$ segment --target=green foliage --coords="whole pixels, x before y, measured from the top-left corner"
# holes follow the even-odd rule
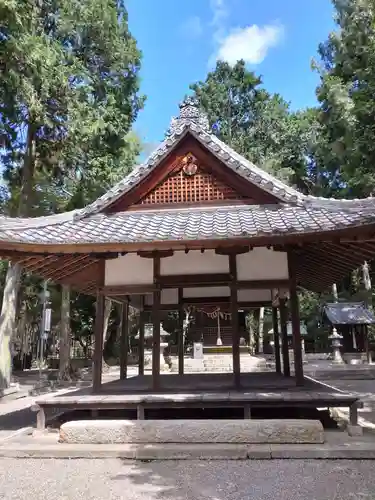
[[[326,42],[319,46],[320,63],[314,63],[321,75],[321,83],[317,91],[318,98],[321,104],[319,117],[322,129],[321,155],[324,161],[328,175],[334,180],[340,196],[361,197],[374,194],[375,184],[374,166],[375,152],[375,130],[373,126],[375,115],[373,100],[375,89],[375,4],[373,0],[354,0],[350,1],[334,0],[338,30],[330,34]]]
[[[18,198],[18,206],[24,214],[39,213],[38,189],[33,189],[35,181],[52,183],[55,188],[65,186],[69,189],[79,181],[80,189],[75,190],[77,204],[82,206],[119,178],[115,171],[124,172],[130,168],[139,149],[137,142],[129,132],[144,99],[138,95],[138,75],[140,64],[140,54],[128,29],[127,14],[123,3],[110,0],[85,0],[81,2],[48,0],[41,2],[0,0],[0,40],[0,63],[2,70],[0,85],[0,135],[3,148],[1,159],[6,168],[5,177],[14,198]]]
[[[3,212],[10,214],[44,215],[83,207],[100,196],[131,169],[140,151],[140,141],[130,130],[145,99],[139,93],[140,53],[128,27],[127,13],[123,1],[107,0],[41,0],[0,0],[0,160],[4,166],[4,187],[0,189],[0,202]],[[94,299],[78,294],[71,293],[71,321],[73,337],[82,338],[93,331]],[[40,280],[26,275],[23,281],[20,300],[28,303],[28,319],[33,318],[38,324],[40,312],[40,302],[38,295]],[[57,287],[49,286],[53,296],[53,310],[60,311],[60,293]],[[59,322],[58,314],[53,319],[54,324]]]
[[[271,95],[261,86],[262,82],[260,78],[247,69],[244,61],[239,61],[233,66],[219,60],[214,71],[208,74],[206,80],[190,85],[206,113],[213,131],[224,142],[230,145],[238,152],[260,167],[286,182],[294,185],[305,192],[309,192],[312,187],[309,174],[310,153],[315,136],[315,113],[310,110],[294,113],[290,111],[289,106],[279,94]]]

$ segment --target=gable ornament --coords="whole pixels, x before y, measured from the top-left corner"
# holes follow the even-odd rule
[[[185,175],[189,176],[190,177],[194,176],[197,172],[198,170],[198,162],[196,158],[190,153],[183,158],[182,163],[182,169]]]

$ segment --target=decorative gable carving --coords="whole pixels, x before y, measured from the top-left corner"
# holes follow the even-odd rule
[[[188,153],[181,161],[177,168],[161,183],[140,200],[137,204],[142,205],[164,204],[187,203],[196,203],[229,200],[237,200],[246,199],[229,186],[219,179],[203,165],[201,165],[192,153]]]

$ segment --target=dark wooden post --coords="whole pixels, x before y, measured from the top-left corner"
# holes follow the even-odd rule
[[[282,350],[283,366],[283,370],[284,376],[289,377],[290,375],[290,371],[289,350],[288,345],[287,322],[287,312],[286,299],[284,298],[279,300],[280,308],[280,326],[281,330]]]
[[[372,297],[372,287],[371,278],[369,264],[365,261],[362,267],[363,279],[364,286],[365,290],[365,307],[371,311],[369,312],[373,312]],[[366,325],[362,325],[362,335],[364,339],[364,345],[366,353],[367,362],[370,363],[372,362],[369,346],[369,327],[370,331],[374,327]]]
[[[139,355],[138,366],[139,366],[138,373],[140,375],[144,375],[144,344],[145,322],[145,311],[141,310],[140,313],[139,334],[138,357]]]
[[[179,317],[178,318],[178,365],[179,375],[184,375],[184,330],[183,332],[184,326],[184,316],[183,293],[183,289],[179,287],[178,292],[179,308],[178,313]]]
[[[96,306],[96,311],[94,335],[95,337],[95,344],[93,358],[93,392],[99,392],[102,384],[102,371],[103,349],[104,318],[105,297],[100,288],[97,289]],[[103,260],[99,262],[99,271],[100,275],[99,280],[99,286],[104,286],[105,268],[105,261]]]
[[[235,388],[239,388],[241,384],[240,350],[239,339],[238,307],[238,298],[237,293],[238,289],[237,284],[237,271],[236,254],[229,254],[229,266],[231,278],[230,293],[231,326],[232,328],[232,344],[233,366]]]
[[[294,364],[296,385],[300,386],[304,385],[303,363],[302,354],[302,347],[300,327],[299,302],[297,291],[297,284],[295,262],[295,256],[292,251],[288,251],[288,265],[290,284],[290,306],[293,338]]]
[[[153,293],[152,319],[153,327],[153,342],[152,363],[152,367],[153,389],[157,391],[160,387],[160,319],[161,297],[161,291],[159,287],[160,269],[160,256],[156,255],[154,258],[154,284],[158,287]]]
[[[127,378],[128,351],[129,349],[129,335],[128,337],[129,322],[128,318],[129,314],[129,303],[127,297],[125,301],[122,305],[121,333],[120,344],[120,379],[123,380]]]
[[[281,373],[280,347],[279,333],[278,316],[278,312],[277,307],[273,307],[272,310],[273,325],[274,341],[275,364],[276,368],[276,373]]]

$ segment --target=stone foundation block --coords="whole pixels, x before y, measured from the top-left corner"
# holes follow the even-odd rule
[[[363,434],[363,429],[362,427],[358,425],[354,425],[348,424],[347,427],[347,431],[349,436],[354,437],[362,436]]]
[[[138,460],[244,460],[248,458],[247,446],[243,444],[170,444],[164,444],[134,445],[137,447],[135,457]]]
[[[265,444],[279,443],[284,444],[315,444],[324,442],[324,431],[320,421],[306,420],[142,420],[90,420],[88,421],[74,421],[63,424],[60,429],[60,442],[74,444],[106,444],[119,443],[140,444],[179,443],[187,444],[202,443]]]

